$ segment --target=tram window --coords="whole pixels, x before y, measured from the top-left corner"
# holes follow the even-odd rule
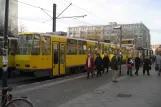
[[[42,55],[50,55],[50,40],[51,40],[49,36],[42,36]]]
[[[106,54],[108,51],[107,47],[106,46],[104,50]]]
[[[68,39],[67,42],[67,54],[70,55],[76,55],[77,53],[77,40],[72,39]]]
[[[40,36],[39,35],[35,35],[34,37],[32,49],[32,53],[30,54],[35,55],[39,55],[40,53]]]
[[[88,46],[88,55],[89,53],[92,54],[92,51],[91,46]]]
[[[31,46],[32,48],[32,43],[33,39],[32,41],[33,35],[28,34],[26,35],[21,35],[18,37],[17,46],[18,44],[17,49],[17,50],[16,54],[23,55],[29,55],[30,54]]]
[[[86,54],[87,52],[86,53],[87,49],[87,42],[85,41],[80,41],[79,39],[78,44],[78,54]]]
[[[61,44],[60,55],[60,63],[63,64],[65,63],[65,45],[63,44]]]
[[[11,43],[9,48],[10,50],[9,49],[9,54],[14,55],[16,54],[17,50],[17,40],[13,39],[11,39],[10,42]]]
[[[101,43],[98,43],[98,49],[101,50]]]
[[[53,49],[54,47],[53,51],[54,49],[53,55],[54,57],[53,58],[54,64],[58,64],[58,54],[59,56],[58,51],[58,44],[54,44]]]
[[[2,51],[4,51],[2,49],[3,45],[3,41],[4,40],[0,39],[0,55],[4,54],[3,53]]]
[[[103,43],[102,45],[102,54],[106,53],[105,52],[105,48]]]

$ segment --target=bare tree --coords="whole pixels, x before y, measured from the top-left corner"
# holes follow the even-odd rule
[[[26,26],[24,25],[20,25],[19,28],[19,32],[26,32],[27,30]]]

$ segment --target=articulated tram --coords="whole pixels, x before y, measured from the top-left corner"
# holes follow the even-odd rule
[[[119,54],[119,46],[112,44],[108,43],[89,40],[80,39],[76,38],[70,38],[62,36],[57,36],[52,33],[43,33],[25,32],[27,33],[23,33],[19,34],[18,40],[18,44],[17,53],[15,57],[16,66],[16,70],[20,72],[21,73],[33,73],[36,77],[45,76],[53,77],[55,76],[64,75],[69,72],[74,71],[74,72],[84,68],[85,62],[86,62],[87,54],[90,53],[94,58],[96,57],[96,53],[99,53],[103,58],[104,54],[104,53],[108,53],[110,60],[111,60],[114,54],[115,53]],[[122,47],[123,53],[123,59],[125,63],[127,59],[132,54],[129,52],[133,50],[127,47]]]
[[[8,40],[8,77],[10,77],[13,70],[15,70],[15,59],[17,44],[17,38],[13,37],[9,37]],[[2,75],[2,53],[3,55],[2,51],[3,53],[2,47],[3,49],[3,37],[0,37],[0,79]]]

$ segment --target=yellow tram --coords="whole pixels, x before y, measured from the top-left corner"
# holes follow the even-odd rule
[[[117,53],[116,49],[117,51],[118,46],[114,44],[104,43],[106,42],[100,42],[89,40],[80,39],[64,37],[65,36],[57,36],[52,33],[43,33],[25,32],[27,33],[23,33],[19,34],[18,43],[18,52],[15,58],[16,64],[16,70],[20,72],[21,73],[28,72],[32,73],[36,76],[38,77],[43,76],[48,76],[52,77],[56,76],[63,75],[73,70],[75,71],[84,68],[88,52],[89,53],[91,53],[94,58],[96,57],[96,53],[99,53],[103,58],[104,54],[104,53],[108,53],[110,59],[110,61],[113,56],[114,53]]]
[[[13,37],[9,37],[8,40],[8,77],[12,76],[11,75],[11,73],[15,68],[15,57],[17,45],[17,38]],[[3,49],[2,51],[3,45],[3,37],[0,37],[0,78],[2,75],[2,56],[3,52],[2,54]]]

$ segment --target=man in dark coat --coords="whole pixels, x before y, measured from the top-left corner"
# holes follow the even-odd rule
[[[113,82],[117,82],[118,68],[118,61],[116,57],[116,54],[114,54],[113,58],[112,56],[111,64],[111,68],[113,71]]]
[[[147,71],[147,75],[150,75],[149,71],[151,66],[151,62],[149,58],[148,57],[147,55],[143,61],[143,75],[145,75],[145,69]]]
[[[108,74],[109,64],[110,61],[108,56],[105,52],[103,60],[103,74],[106,68],[107,70],[107,72]]]
[[[135,75],[139,76],[138,75],[138,72],[140,67],[141,61],[141,59],[137,56],[135,59],[135,68],[136,70]]]
[[[97,54],[97,56],[95,60],[95,64],[97,71],[97,76],[100,75],[101,77],[101,72],[103,65],[103,61],[99,54]]]

